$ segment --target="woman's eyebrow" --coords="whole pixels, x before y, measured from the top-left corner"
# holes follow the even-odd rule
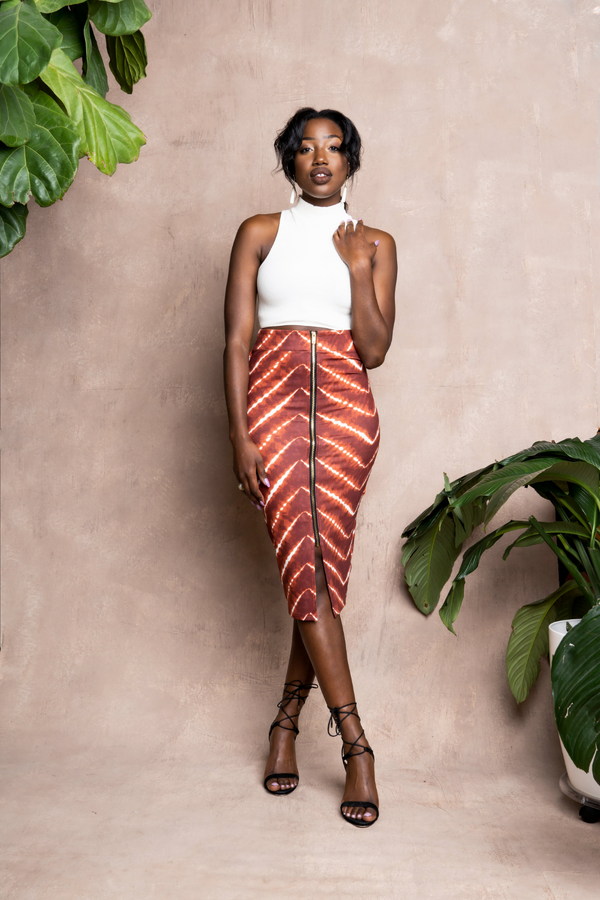
[[[339,135],[327,135],[325,138],[326,140],[336,138],[342,140],[343,140],[341,136]],[[313,137],[303,137],[302,141],[312,141],[317,140]]]

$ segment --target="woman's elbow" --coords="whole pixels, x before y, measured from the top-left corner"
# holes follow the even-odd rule
[[[381,366],[385,360],[386,353],[382,353],[380,354],[371,354],[362,360],[366,370],[367,368],[368,370],[377,368]]]

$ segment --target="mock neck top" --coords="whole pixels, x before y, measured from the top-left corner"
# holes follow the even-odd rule
[[[342,203],[326,207],[316,207],[301,198],[293,208],[282,211],[275,241],[268,255],[259,268],[257,280],[258,304],[258,322],[260,328],[295,325],[335,330],[349,330],[351,326],[351,291],[349,270],[338,254],[333,241],[333,234],[343,221],[355,221],[346,212]]]

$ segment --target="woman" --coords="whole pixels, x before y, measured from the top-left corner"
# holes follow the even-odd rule
[[[392,236],[346,215],[346,184],[360,166],[361,138],[352,122],[336,110],[299,109],[276,138],[275,151],[286,178],[293,185],[292,200],[301,192],[296,206],[283,212],[255,216],[242,223],[233,246],[225,301],[226,347],[224,357],[226,395],[237,485],[264,515],[273,542],[293,624],[292,643],[282,701],[269,733],[270,747],[263,785],[270,794],[285,795],[296,789],[299,779],[294,750],[299,714],[315,675],[331,713],[330,726],[341,736],[346,782],[340,813],[352,824],[363,828],[374,824],[379,815],[373,753],[360,724],[339,613],[345,605],[357,510],[379,445],[378,417],[365,370],[382,365],[393,336],[396,249]],[[257,295],[259,331],[249,360]]]

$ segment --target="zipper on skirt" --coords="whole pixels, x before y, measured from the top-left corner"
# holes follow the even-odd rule
[[[316,344],[317,332],[311,330],[311,354],[310,377],[310,410],[309,427],[310,441],[309,464],[309,478],[311,511],[315,543],[315,547],[320,547],[320,542],[317,517],[317,511],[315,489],[316,432],[316,404],[317,370],[317,348]]]

